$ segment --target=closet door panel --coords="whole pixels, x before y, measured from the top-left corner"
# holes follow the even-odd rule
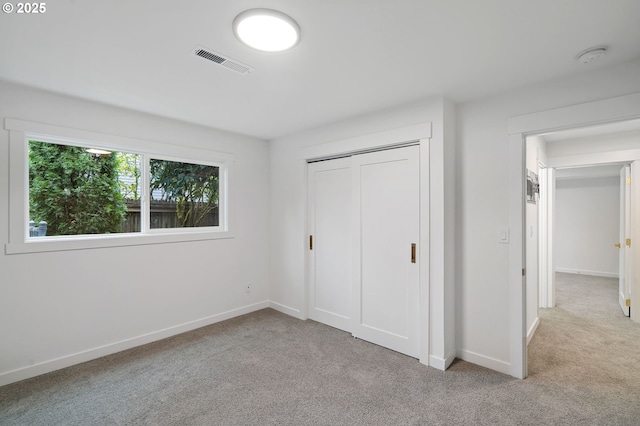
[[[346,331],[350,331],[352,277],[351,232],[352,227],[350,210],[352,203],[350,158],[345,158],[309,164],[308,170],[309,218],[309,228],[313,246],[309,248],[310,252],[308,313],[311,319],[321,322]]]
[[[418,328],[419,272],[417,243],[419,239],[419,147],[414,146],[360,155],[352,157],[353,189],[353,222],[357,224],[353,241],[354,262],[353,297],[353,335],[411,356],[418,357],[419,345]]]

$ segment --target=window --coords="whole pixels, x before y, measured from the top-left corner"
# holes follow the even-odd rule
[[[150,164],[149,190],[150,196],[150,225],[151,229],[215,226],[219,226],[219,167],[201,164],[151,159]]]
[[[141,154],[35,140],[29,140],[28,146],[29,196],[29,237],[126,233],[141,232],[147,223],[149,230],[182,228],[219,227],[220,221],[219,197],[220,179],[220,167],[201,163],[176,161],[154,158]],[[148,191],[143,190],[141,183],[142,169],[148,170]]]
[[[140,155],[85,147],[31,140],[28,144],[29,204],[29,233],[30,237],[140,232]],[[33,228],[38,228],[37,234]]]
[[[7,119],[4,126],[10,131],[11,178],[13,182],[23,181],[24,192],[19,191],[20,185],[12,186],[10,193],[10,236],[6,253],[15,253],[210,239],[233,237],[228,230],[226,198],[228,167],[234,156],[199,149],[166,145]]]

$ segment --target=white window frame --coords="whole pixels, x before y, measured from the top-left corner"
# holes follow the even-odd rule
[[[142,172],[141,173],[141,187],[147,188],[143,192],[144,196],[141,196],[141,214],[145,212],[145,216],[141,216],[142,233],[149,234],[157,233],[160,234],[174,233],[178,230],[185,233],[197,233],[207,229],[213,232],[219,232],[218,229],[226,229],[226,221],[227,217],[226,210],[226,198],[227,193],[226,186],[228,173],[225,163],[190,159],[182,157],[178,157],[162,155],[158,155],[142,154],[141,159]],[[151,228],[149,221],[150,217],[146,214],[149,210],[148,205],[150,198],[149,188],[150,164],[150,159],[213,166],[219,168],[219,193],[218,197],[219,211],[219,225],[216,227],[196,227],[174,228]]]
[[[10,166],[9,205],[9,241],[5,247],[5,254],[11,254],[87,249],[165,243],[234,238],[234,234],[230,231],[229,210],[229,179],[235,156],[231,154],[130,138],[7,118],[5,122],[5,129],[9,131],[9,162]],[[40,237],[29,237],[28,227],[29,215],[29,189],[28,148],[30,140],[102,149],[137,154],[141,156],[142,167],[141,178],[141,232]],[[147,204],[149,158],[162,160],[219,166],[219,226],[203,227],[150,229]]]

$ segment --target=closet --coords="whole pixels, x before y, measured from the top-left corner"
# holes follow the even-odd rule
[[[371,152],[356,154],[347,157],[308,163],[308,248],[308,312],[309,318],[346,331],[357,337],[414,357],[419,356],[419,255],[420,187],[419,148],[418,144]]]

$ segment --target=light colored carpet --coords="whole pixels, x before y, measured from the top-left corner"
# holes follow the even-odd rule
[[[541,311],[542,322],[530,346],[530,378],[521,381],[459,360],[446,373],[425,367],[413,359],[354,338],[345,333],[312,321],[300,321],[271,310],[260,311],[165,340],[0,388],[0,425],[348,425],[409,424],[476,425],[561,424],[640,425],[640,325],[618,315],[612,302],[612,282],[583,276],[576,278],[562,274],[558,280],[558,308]]]
[[[640,324],[632,322],[629,318],[624,316],[618,304],[618,279],[560,273],[556,273],[557,288],[555,309],[540,309],[541,323],[529,347],[529,381],[542,384],[562,385],[567,395],[577,395],[581,393],[592,396],[595,402],[600,395],[600,401],[593,404],[591,411],[600,412],[596,418],[603,418],[602,424],[622,424],[624,417],[634,421],[630,424],[640,425]],[[601,412],[612,413],[609,423]],[[627,417],[622,413],[629,413],[633,417]]]

